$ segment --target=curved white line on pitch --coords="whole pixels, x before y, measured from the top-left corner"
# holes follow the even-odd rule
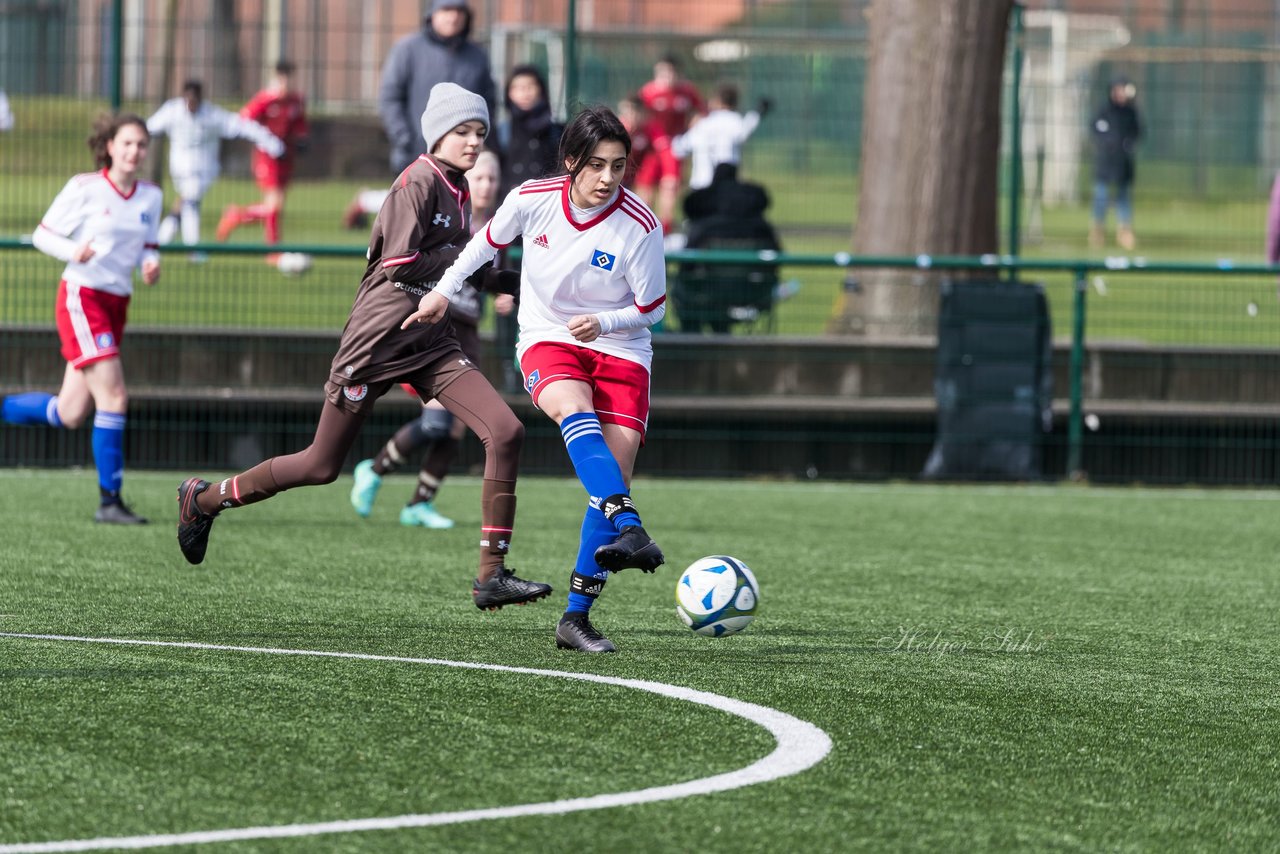
[[[0,632],[0,638],[13,638],[348,659],[430,665],[563,678],[636,689],[717,709],[760,725],[773,735],[777,745],[769,755],[741,769],[693,781],[626,792],[538,803],[462,811],[193,832],[0,845],[0,854],[35,854],[116,849],[130,849],[422,827],[538,815],[552,815],[662,801],[736,789],[800,773],[821,761],[833,747],[829,736],[815,725],[774,709],[705,692],[656,682],[599,675],[490,664],[342,652],[246,647],[186,642],[172,642]]]

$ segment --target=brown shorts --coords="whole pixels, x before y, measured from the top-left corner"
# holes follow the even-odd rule
[[[464,354],[474,362],[479,364],[481,360],[481,343],[478,328],[474,325],[459,322],[455,319],[453,323],[454,331]]]
[[[331,380],[325,383],[325,392],[327,401],[345,411],[355,414],[367,414],[372,411],[375,402],[395,384],[404,383],[413,386],[423,401],[431,400],[464,373],[479,369],[460,349],[451,349],[427,365],[410,372],[379,380],[362,383],[337,384]]]

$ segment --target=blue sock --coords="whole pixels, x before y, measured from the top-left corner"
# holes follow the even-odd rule
[[[126,418],[125,414],[99,411],[95,414],[92,435],[92,447],[101,490],[112,495],[118,495],[122,484],[124,463],[123,442]]]
[[[579,551],[574,569],[574,574],[598,580],[602,586],[610,574],[596,563],[594,557],[595,550],[600,546],[613,542],[617,534],[613,526],[596,507],[588,506],[582,525]],[[574,592],[572,582],[565,613],[589,611],[596,597]]]
[[[628,492],[619,467],[604,439],[599,420],[595,413],[574,413],[563,419],[560,426],[564,441],[577,475],[594,503],[598,504],[600,500]],[[616,531],[620,531],[624,526],[642,524],[639,515],[630,510],[617,513],[611,521]]]
[[[6,397],[3,402],[3,420],[11,424],[63,426],[57,411],[57,397],[43,392],[29,392]]]

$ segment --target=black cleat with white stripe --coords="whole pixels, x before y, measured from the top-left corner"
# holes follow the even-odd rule
[[[647,573],[651,573],[666,561],[660,548],[649,536],[643,527],[636,525],[624,527],[615,542],[600,546],[594,553],[594,559],[599,566],[611,572],[615,572],[629,568],[638,568]]]

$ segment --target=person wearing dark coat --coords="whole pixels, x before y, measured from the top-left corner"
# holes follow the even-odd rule
[[[763,216],[770,203],[767,191],[759,184],[739,180],[737,163],[723,162],[715,166],[711,183],[706,187],[690,192],[684,200],[683,209],[687,220],[692,224],[710,217],[721,215],[744,220]]]
[[[473,13],[465,0],[432,0],[421,30],[400,39],[391,49],[384,64],[379,91],[379,112],[391,145],[390,166],[392,173],[398,175],[427,148],[418,121],[425,110],[431,90],[437,83],[452,82],[484,98],[491,115],[496,111],[496,93],[488,55],[484,49],[469,39]]]
[[[716,164],[710,185],[689,193],[684,200],[686,247],[690,249],[768,251],[779,252],[782,248],[777,233],[764,215],[770,203],[768,193],[762,185],[738,179],[738,165],[728,162]],[[687,262],[682,264],[672,287],[682,331],[697,332],[706,329],[716,333],[728,333],[736,312],[745,309],[759,312],[772,310],[777,273],[777,265],[765,263],[710,265],[703,262]]]
[[[1135,175],[1134,153],[1143,132],[1135,104],[1136,88],[1127,78],[1117,78],[1111,82],[1108,101],[1094,118],[1091,130],[1094,147],[1094,190],[1090,236],[1090,244],[1096,247],[1104,244],[1105,225],[1111,189],[1115,189],[1116,242],[1125,250],[1133,250],[1137,244],[1132,225],[1131,190]]]
[[[502,186],[499,199],[504,199],[509,192],[526,181],[559,173],[558,151],[564,126],[554,120],[545,79],[537,66],[523,64],[513,67],[507,79],[504,98],[508,119],[500,123],[488,142],[501,159]],[[506,306],[506,301],[497,301],[495,305],[495,346],[502,369],[502,386],[504,391],[515,393],[523,389],[523,379],[516,368],[515,347],[518,325],[514,308]],[[512,267],[520,268],[517,261]]]
[[[558,171],[557,154],[564,126],[554,120],[545,79],[537,66],[522,64],[514,67],[508,76],[504,98],[508,119],[500,123],[489,143],[492,148],[495,144],[502,163],[503,197],[513,188],[528,180],[550,176]]]

